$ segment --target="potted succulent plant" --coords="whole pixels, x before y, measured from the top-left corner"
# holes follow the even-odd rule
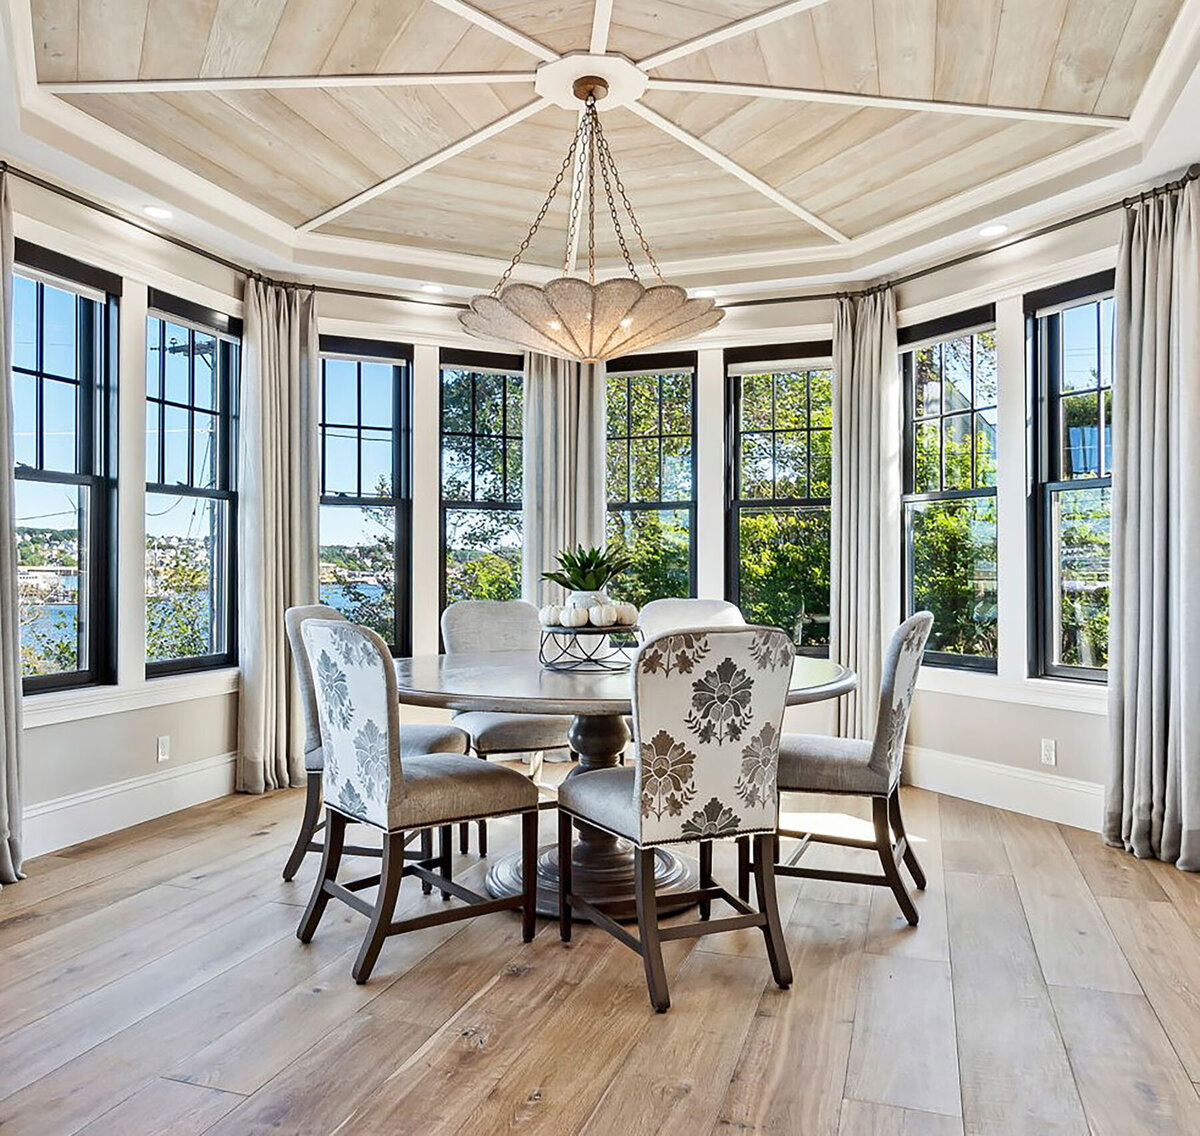
[[[552,581],[568,591],[566,606],[548,605],[541,613],[543,625],[578,627],[590,624],[597,626],[613,626],[623,623],[632,625],[638,613],[633,605],[613,604],[604,589],[632,564],[631,557],[622,549],[586,548],[579,546],[574,549],[564,549],[556,555],[559,570],[543,572],[543,578]]]

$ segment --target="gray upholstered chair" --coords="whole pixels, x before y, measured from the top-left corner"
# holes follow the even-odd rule
[[[634,763],[570,776],[559,789],[560,935],[569,941],[573,911],[580,913],[638,952],[643,960],[651,1002],[660,1013],[670,1006],[660,941],[752,927],[762,928],[775,982],[784,989],[793,981],[775,894],[773,845],[778,818],[777,771],[779,741],[794,657],[792,641],[780,629],[745,626],[691,629],[650,639],[639,649],[633,664]],[[603,911],[572,893],[571,857],[574,821],[587,822],[635,844],[635,901],[639,935],[636,939],[612,918],[623,913],[614,905]],[[700,888],[693,892],[670,895],[671,905],[699,902],[700,922],[660,929],[654,887],[656,846],[689,842],[699,843]],[[738,837],[754,841],[758,909],[715,884],[712,872],[712,840]],[[709,919],[714,898],[728,903],[738,914],[724,919]]]
[[[502,910],[522,909],[524,941],[531,941],[535,928],[538,792],[530,781],[514,771],[460,754],[443,753],[402,756],[400,741],[400,710],[394,666],[388,647],[377,633],[346,621],[305,619],[301,633],[314,678],[324,753],[322,778],[326,813],[325,841],[320,871],[297,933],[303,943],[311,940],[330,898],[336,898],[370,918],[370,924],[352,971],[358,984],[368,980],[386,936]],[[522,895],[490,900],[451,880],[451,825],[483,816],[514,814],[522,816],[522,867],[526,883]],[[342,884],[336,880],[348,822],[372,825],[383,832],[381,873]],[[394,922],[395,902],[404,876],[414,876],[467,904]],[[437,827],[440,833],[440,855],[405,864],[405,833]],[[356,893],[378,884],[374,905]]]
[[[641,609],[638,620],[646,640],[666,632],[686,629],[690,627],[734,626],[745,625],[745,620],[739,608],[729,601],[692,598],[669,598],[651,601]]]
[[[873,813],[874,840],[780,830],[780,835],[802,840],[800,846],[787,862],[774,865],[780,875],[889,886],[909,924],[917,926],[919,915],[898,868],[902,861],[907,867],[918,890],[924,890],[926,879],[906,834],[900,806],[899,787],[905,741],[918,674],[934,617],[928,612],[919,612],[907,619],[894,634],[883,666],[880,701],[873,740],[863,740],[785,733],[780,746],[779,787],[781,791],[871,797]],[[798,867],[798,860],[814,841],[876,851],[881,861],[882,875]],[[744,899],[748,896],[751,855],[748,842],[739,842],[739,890]],[[778,860],[780,849],[776,840],[773,853]]]
[[[305,733],[306,802],[301,828],[283,871],[283,878],[291,881],[308,851],[322,851],[322,845],[313,839],[324,826],[320,819],[323,760],[322,740],[313,677],[302,639],[301,629],[305,621],[311,619],[340,620],[345,618],[336,609],[323,605],[307,605],[290,608],[284,613],[285,627],[299,689]],[[466,754],[470,740],[464,731],[450,724],[414,724],[404,724],[400,731],[401,752],[405,756],[426,753],[444,752]],[[432,856],[432,835],[426,832],[421,838],[424,844],[423,854]],[[378,850],[368,849],[365,854],[378,854]]]
[[[540,644],[540,623],[537,609],[527,602],[515,601],[463,601],[450,605],[441,616],[442,639],[447,653],[454,654],[518,650],[538,651]],[[566,733],[572,719],[568,716],[476,711],[466,711],[454,715],[453,723],[468,733],[472,752],[482,760],[494,755],[527,753],[540,754],[569,749]],[[487,830],[485,821],[477,826],[480,855],[487,855]],[[468,851],[468,826],[460,827],[460,851]],[[540,768],[540,759],[531,762],[531,775],[536,781]]]

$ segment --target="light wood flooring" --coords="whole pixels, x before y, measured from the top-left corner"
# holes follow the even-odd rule
[[[921,1136],[1200,1133],[1200,879],[1110,850],[1091,834],[925,792],[905,790],[908,826],[929,877],[918,930],[906,928],[886,891],[791,880],[781,886],[795,985],[786,994],[775,989],[756,933],[667,943],[674,1007],[665,1017],[650,1011],[638,957],[592,927],[565,948],[548,922],[530,945],[521,945],[517,916],[493,916],[388,940],[369,985],[356,987],[348,972],[366,921],[333,903],[313,944],[302,947],[293,934],[315,870],[314,856],[291,885],[278,877],[303,804],[300,792],[223,799],[31,862],[27,880],[0,893],[0,1131],[6,1136],[206,1136],[542,1133],[552,1136],[741,1136]],[[854,827],[844,802],[798,799],[827,826]],[[410,912],[442,904],[406,880],[400,903]],[[496,822],[491,831],[496,854],[515,845],[516,825]],[[478,882],[483,866],[474,856],[457,858],[459,877]],[[816,854],[846,864],[865,854],[827,847]],[[728,875],[731,849],[722,848],[716,866]]]

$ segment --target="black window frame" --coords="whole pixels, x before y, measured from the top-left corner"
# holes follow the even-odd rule
[[[522,415],[525,407],[525,380],[524,357],[520,355],[460,349],[440,348],[438,364],[438,433],[439,567],[439,614],[447,608],[447,544],[447,517],[449,512],[457,510],[472,511],[490,510],[523,513],[524,484],[522,476],[522,499],[513,502],[508,500],[507,443],[504,447],[503,500],[476,500],[473,485],[470,498],[446,498],[444,491],[444,461],[445,441],[447,437],[471,437],[473,450],[478,437],[496,437],[496,435],[480,435],[474,429],[468,434],[445,430],[444,371],[450,369],[520,376],[522,383]],[[506,382],[504,398],[502,439],[514,438],[507,431],[508,394]],[[475,402],[473,386],[472,401],[472,421],[474,425]],[[471,473],[474,478],[474,456]]]
[[[684,598],[695,598],[697,586],[697,520],[698,508],[697,489],[698,467],[697,390],[698,354],[693,351],[623,356],[615,360],[606,369],[606,385],[613,377],[626,380],[626,416],[625,433],[610,438],[606,413],[605,429],[605,491],[606,513],[686,511],[688,518],[688,589]],[[689,405],[690,435],[690,472],[691,494],[689,499],[669,500],[661,499],[663,483],[663,440],[669,438],[678,438],[684,435],[665,433],[663,427],[663,376],[685,372],[691,374],[691,393]],[[660,499],[652,501],[613,501],[608,498],[607,448],[610,440],[624,440],[626,444],[626,499],[632,484],[632,440],[636,438],[657,440],[659,452],[659,470],[658,479]],[[657,376],[659,380],[657,398],[658,432],[650,435],[632,435],[630,385],[633,378]]]
[[[407,343],[322,335],[318,338],[321,363],[318,421],[319,508],[342,506],[356,508],[384,507],[394,509],[394,593],[393,632],[388,645],[394,657],[410,657],[413,643],[412,592],[413,480],[412,449],[413,347]],[[353,425],[358,433],[360,448],[362,428],[361,363],[389,363],[393,370],[392,432],[392,495],[385,497],[362,493],[361,468],[357,471],[358,495],[326,493],[325,468],[325,420],[325,361],[328,357],[357,363],[358,401],[358,421]],[[351,424],[332,423],[340,428],[349,428]]]
[[[726,349],[723,354],[725,385],[725,598],[740,607],[740,513],[743,508],[768,509],[812,508],[832,510],[832,470],[829,496],[818,498],[745,498],[740,495],[741,453],[741,381],[745,374],[730,371],[736,367],[740,372],[747,366],[761,367],[760,373],[766,374],[789,370],[810,372],[828,371],[833,381],[833,345],[831,341],[813,341],[754,347]],[[797,654],[820,658],[829,658],[830,648],[828,643],[796,647]],[[831,417],[831,458],[836,441],[833,436],[836,426]],[[810,422],[804,431],[808,436],[813,430]],[[831,583],[832,587],[832,548],[830,548]],[[811,379],[808,394],[811,403]]]
[[[12,372],[43,377],[43,289],[45,284],[74,291],[99,292],[103,298],[84,297],[97,305],[94,320],[86,320],[77,304],[77,369],[79,385],[76,474],[43,470],[39,444],[38,467],[15,467],[16,480],[74,485],[88,488],[86,528],[86,587],[80,590],[79,603],[86,615],[86,668],[46,675],[22,675],[22,688],[25,695],[113,684],[117,681],[117,399],[119,311],[122,281],[119,276],[17,237],[14,246],[14,272],[37,282],[37,358],[35,371],[13,365]],[[39,397],[39,438],[41,417]]]
[[[900,595],[902,619],[915,612],[913,574],[912,506],[928,502],[971,500],[990,497],[998,510],[998,486],[918,492],[914,490],[915,462],[915,351],[921,347],[996,329],[995,304],[987,304],[948,316],[900,329],[898,336],[902,402],[901,532],[902,537]],[[925,664],[941,668],[992,674],[998,673],[999,636],[999,612],[997,608],[997,652],[995,656],[973,656],[927,649],[924,654]],[[944,401],[940,403],[938,416],[922,418],[921,422],[938,421],[940,437],[944,438],[943,419],[966,413],[972,418],[983,409],[996,409],[998,425],[999,376],[997,372],[997,403],[990,407],[977,407],[974,398],[974,354],[972,350],[972,397],[969,411],[946,411]],[[972,481],[975,481],[976,459],[972,445]],[[944,478],[945,466],[943,451],[940,460],[940,476]],[[999,529],[997,519],[997,557],[998,561]],[[997,603],[999,598],[999,581],[997,577]]]
[[[167,323],[189,330],[189,344],[193,344],[196,333],[216,338],[218,355],[216,424],[217,434],[216,487],[194,487],[194,425],[188,436],[188,484],[145,481],[145,494],[223,501],[226,505],[224,544],[225,561],[218,605],[223,614],[224,652],[145,662],[145,676],[149,679],[237,666],[239,655],[238,571],[238,479],[237,454],[241,355],[243,331],[242,320],[151,287],[147,297],[147,321],[159,318],[164,342]],[[197,408],[195,390],[194,347],[189,349],[189,400],[187,404],[166,398],[166,350],[159,353],[159,397],[145,395],[145,403],[159,406],[157,471],[165,476],[165,408],[186,409],[192,424]]]
[[[1096,685],[1107,685],[1108,669],[1053,663],[1055,629],[1052,618],[1055,605],[1052,567],[1053,545],[1052,519],[1054,493],[1069,490],[1112,489],[1111,469],[1100,477],[1064,479],[1060,463],[1061,401],[1062,397],[1061,316],[1064,310],[1113,297],[1115,306],[1115,271],[1110,269],[1024,295],[1029,421],[1027,463],[1031,473],[1027,502],[1029,558],[1028,567],[1033,616],[1028,628],[1028,664],[1031,677],[1060,679]],[[1102,383],[1074,393],[1094,393],[1102,400],[1104,390],[1115,391],[1115,347],[1114,343],[1112,384],[1106,389]],[[1100,469],[1105,469],[1103,436],[1098,447]]]

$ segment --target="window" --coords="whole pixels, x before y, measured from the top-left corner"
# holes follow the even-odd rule
[[[466,599],[510,600],[521,595],[523,378],[521,357],[444,351],[441,360],[441,497],[443,606]]]
[[[914,345],[901,354],[905,401],[904,510],[904,606],[907,614],[927,608],[935,615],[926,658],[933,663],[995,670],[997,645],[997,516],[996,493],[997,362],[994,330],[984,329],[937,335],[934,325],[907,329],[902,338]],[[995,318],[989,307],[966,313],[954,321],[961,327],[974,328]]]
[[[120,280],[18,240],[13,302],[12,381],[21,664],[26,692],[114,681],[115,572],[111,563],[115,514],[114,444],[109,372]]]
[[[790,632],[801,650],[825,655],[829,644],[831,483],[832,471],[832,371],[822,358],[741,361],[739,352],[727,352],[728,381],[727,402],[732,440],[727,478],[729,488],[727,592],[750,622],[779,626]],[[807,345],[827,355],[829,345]]]
[[[1057,306],[1052,295],[1027,298],[1032,333],[1034,337],[1035,415],[1039,435],[1036,456],[1038,486],[1034,502],[1038,613],[1034,657],[1036,674],[1103,681],[1108,657],[1112,393],[1114,301],[1111,295],[1096,296],[1097,285],[1111,287],[1112,273],[1073,284],[1060,292]],[[1093,289],[1091,296],[1078,297],[1081,289]]]
[[[607,460],[608,542],[624,545],[635,561],[614,585],[621,598],[640,606],[659,598],[694,595],[695,463],[694,354],[619,359],[619,372],[607,376]]]
[[[354,622],[373,628],[399,656],[411,654],[410,572],[411,568],[411,349],[403,345],[322,337],[321,415],[320,420],[321,475],[319,529],[320,601],[337,609]]]
[[[146,575],[146,674],[160,675],[236,663],[236,563],[235,422],[240,349],[240,324],[226,316],[151,290],[147,322],[145,555]]]

